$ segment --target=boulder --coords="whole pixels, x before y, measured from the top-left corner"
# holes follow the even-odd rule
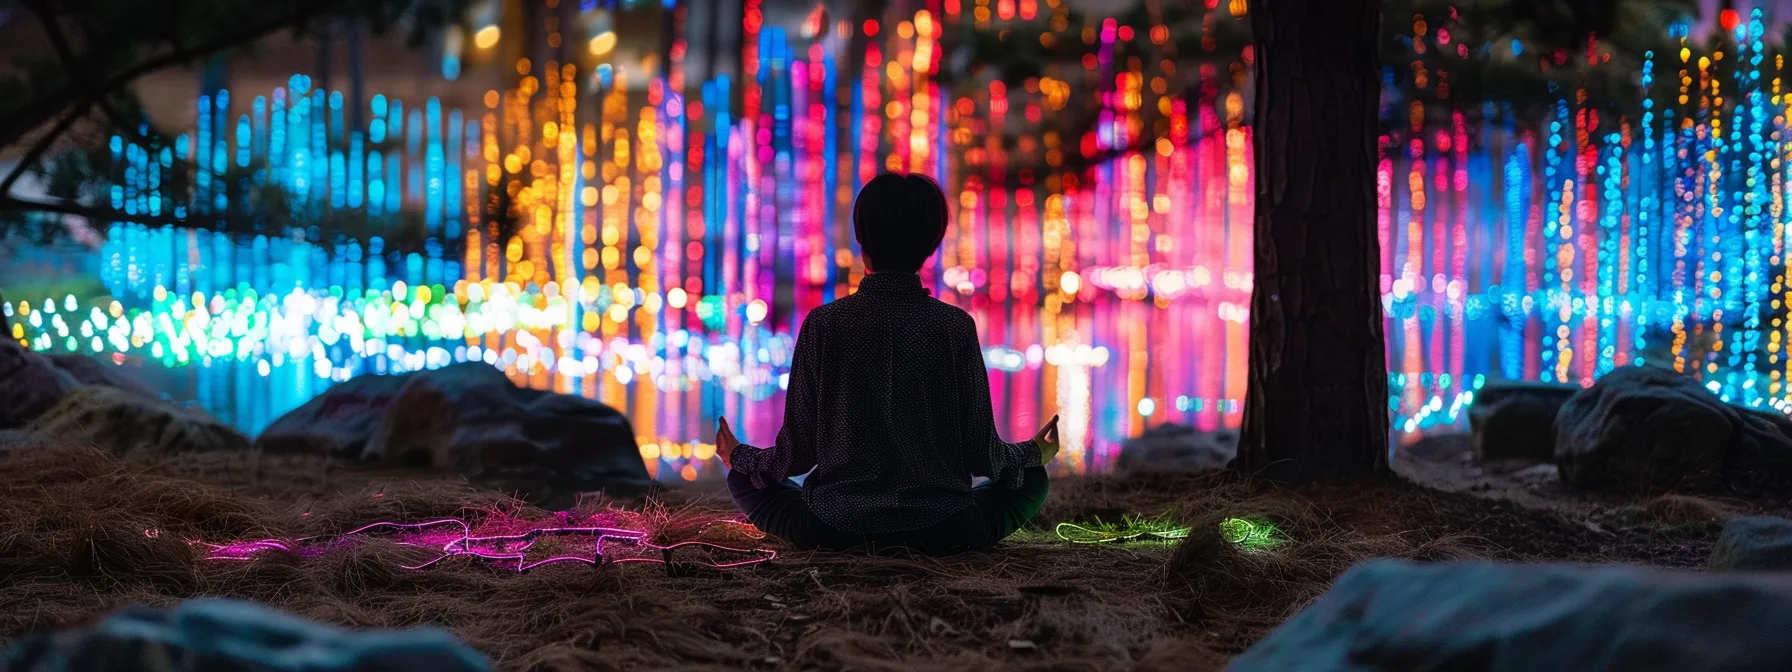
[[[1751,516],[1734,518],[1727,521],[1710,557],[1709,567],[1713,570],[1762,570],[1783,571],[1792,570],[1792,520],[1771,516]]]
[[[517,387],[496,368],[473,361],[413,374],[400,390],[362,455],[363,459],[431,466],[467,476],[471,482],[500,490],[517,492],[542,505],[571,505],[578,492],[641,488],[651,483],[628,420],[619,412],[595,400]]]
[[[194,406],[181,405],[117,388],[98,385],[81,386],[70,393],[55,407],[35,420],[31,426],[43,435],[90,442],[120,455],[140,451],[158,453],[246,450],[251,443],[245,435]]]
[[[161,398],[162,394],[130,373],[123,367],[91,357],[77,354],[56,354],[48,356],[52,363],[81,384],[86,385],[100,385],[117,388],[151,398]]]
[[[577,493],[647,487],[651,482],[628,419],[614,409],[591,399],[516,387],[499,369],[476,361],[430,370],[390,376],[363,376],[349,380],[276,421],[256,442],[269,452],[309,452],[413,466],[426,466],[463,475],[476,484],[519,494],[543,506],[570,505]]]
[[[1696,670],[1775,671],[1792,669],[1792,647],[1783,646],[1786,624],[1792,621],[1792,575],[1718,574],[1612,565],[1506,564],[1480,561],[1427,564],[1383,559],[1357,566],[1341,576],[1327,593],[1235,659],[1228,670],[1330,670],[1343,671],[1414,670],[1508,671],[1557,670]]]
[[[1788,436],[1792,436],[1792,417],[1783,412],[1769,408],[1770,409],[1749,408],[1739,405],[1734,406],[1741,411],[1750,414],[1772,425],[1782,433]]]
[[[75,379],[56,367],[50,359],[26,348],[19,342],[6,335],[0,337],[0,429],[14,429],[22,427],[61,402],[63,397],[79,385]]]
[[[348,459],[357,459],[362,455],[367,443],[382,422],[397,393],[412,374],[389,375],[366,374],[338,383],[298,408],[283,415],[265,428],[255,441],[255,447],[264,452],[278,454],[319,454]]]
[[[35,635],[13,643],[0,658],[0,668],[12,672],[60,672],[66,670],[109,672],[152,670],[171,672],[206,672],[230,670],[261,672],[483,672],[491,668],[485,658],[445,631],[433,628],[386,631],[353,631],[298,618],[248,602],[220,599],[186,601],[170,611],[134,606],[108,616],[88,627],[56,633]]]
[[[1468,413],[1472,434],[1472,448],[1477,458],[1484,460],[1503,460],[1512,459],[1544,463],[1552,459],[1555,443],[1555,420],[1558,412],[1571,397],[1581,389],[1577,386],[1538,383],[1501,382],[1485,385],[1476,392]]]
[[[613,492],[645,489],[652,484],[629,420],[616,410],[600,402],[583,397],[523,389],[518,392],[524,403],[518,415],[500,432],[485,434],[481,441],[458,442],[453,450],[478,460],[482,468],[474,480],[501,490],[530,493],[537,501],[556,502],[569,507],[578,493],[606,490]],[[497,437],[504,442],[520,439],[531,447],[520,453],[500,452],[517,456],[505,461],[489,459],[481,443]]]
[[[1187,425],[1166,424],[1146,429],[1140,436],[1125,440],[1114,467],[1118,471],[1152,470],[1157,471],[1183,471],[1225,468],[1236,453],[1238,437],[1235,430],[1201,431]]]
[[[1555,461],[1565,482],[1577,487],[1641,491],[1668,489],[1689,491],[1744,490],[1783,490],[1792,484],[1792,441],[1776,424],[1759,413],[1725,403],[1695,380],[1664,368],[1637,366],[1615,370],[1573,396],[1561,410],[1556,420]]]
[[[1753,409],[1733,404],[1728,406],[1738,412],[1738,440],[1731,452],[1725,468],[1732,488],[1750,492],[1779,492],[1792,491],[1792,419],[1782,412],[1771,409]]]
[[[424,465],[433,464],[441,466],[471,465],[473,455],[451,454],[447,447],[457,439],[478,441],[486,434],[507,435],[509,420],[517,416],[519,389],[498,368],[478,362],[467,362],[436,369],[406,374],[363,448],[360,459],[375,461],[385,460]],[[502,440],[490,441],[495,452]],[[496,459],[504,459],[503,455],[491,455]]]

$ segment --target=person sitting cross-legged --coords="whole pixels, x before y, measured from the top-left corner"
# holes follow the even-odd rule
[[[715,439],[734,502],[759,529],[804,549],[881,551],[897,549],[940,555],[990,548],[1038,513],[1048,493],[1047,465],[1059,451],[1056,415],[1029,441],[1006,443],[997,434],[983,354],[971,316],[931,296],[916,273],[939,246],[946,230],[948,203],[936,183],[923,175],[881,174],[863,187],[853,209],[853,224],[868,270],[856,293],[812,310],[801,323],[789,378],[783,424],[773,445],[762,447],[740,444],[723,418]],[[788,478],[809,473],[801,486]],[[987,483],[972,487],[973,477],[987,477]]]

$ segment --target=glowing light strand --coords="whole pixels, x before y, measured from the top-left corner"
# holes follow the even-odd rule
[[[617,527],[593,525],[540,526],[516,534],[478,535],[469,523],[454,517],[416,523],[374,522],[337,535],[301,538],[294,540],[266,539],[224,543],[197,542],[208,561],[249,561],[270,553],[289,554],[311,559],[369,538],[384,538],[400,545],[422,549],[438,554],[420,563],[399,566],[407,570],[423,570],[451,557],[466,556],[487,562],[498,568],[522,572],[549,564],[573,561],[593,565],[633,562],[647,562],[671,565],[691,563],[674,561],[673,552],[683,548],[698,548],[730,555],[736,559],[698,564],[718,569],[748,567],[776,559],[776,551],[764,548],[739,548],[706,541],[690,540],[666,544],[651,543],[646,532]],[[538,548],[542,539],[566,539],[585,542],[574,546],[579,552],[549,550],[545,557],[529,560],[530,552]],[[657,557],[626,555],[626,547],[652,551]]]

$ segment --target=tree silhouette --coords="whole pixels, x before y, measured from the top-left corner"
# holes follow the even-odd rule
[[[183,0],[179,2],[143,2],[136,0],[17,0],[8,6],[13,22],[34,21],[47,45],[41,54],[15,54],[12,69],[0,74],[0,153],[17,153],[20,161],[0,178],[0,240],[15,234],[46,241],[61,234],[60,218],[70,216],[97,223],[123,219],[145,221],[143,217],[116,212],[93,197],[95,185],[106,183],[115,171],[105,146],[115,134],[150,152],[170,146],[170,138],[154,127],[143,113],[133,87],[144,75],[192,64],[217,55],[250,47],[261,38],[283,31],[303,33],[323,21],[353,18],[375,34],[407,30],[413,45],[420,45],[427,33],[459,16],[465,0]],[[48,199],[26,198],[13,192],[27,174],[45,183]],[[167,188],[177,189],[188,182],[176,171]],[[267,214],[241,210],[219,214],[221,218]],[[265,207],[272,203],[250,199],[254,205]]]

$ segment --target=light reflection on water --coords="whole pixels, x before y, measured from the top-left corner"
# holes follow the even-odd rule
[[[251,434],[354,372],[420,369],[477,358],[531,373],[512,376],[520,384],[598,398],[630,416],[650,467],[662,478],[698,479],[718,472],[710,441],[717,416],[726,414],[748,442],[771,440],[781,423],[783,374],[787,373],[789,334],[752,326],[731,335],[695,328],[652,334],[645,342],[619,337],[606,342],[568,337],[554,371],[519,360],[541,343],[526,331],[493,322],[487,338],[449,339],[419,335],[372,339],[337,337],[323,348],[317,334],[346,311],[325,294],[254,295],[223,290],[195,300],[150,291],[149,308],[124,311],[120,320],[95,301],[35,301],[13,301],[14,318],[42,350],[91,352],[95,342],[107,356],[145,365],[141,373],[177,399],[192,400]],[[1103,470],[1113,463],[1124,440],[1160,423],[1181,423],[1207,429],[1236,426],[1240,419],[1247,364],[1246,325],[1237,318],[1250,297],[1241,277],[1165,302],[1136,301],[1092,290],[1086,300],[1055,294],[1040,304],[935,290],[936,295],[971,312],[980,328],[1000,430],[1010,440],[1030,436],[1043,419],[1059,413],[1065,450],[1061,470]],[[1485,315],[1477,330],[1445,315],[1443,319],[1389,318],[1391,362],[1418,365],[1391,375],[1396,430],[1458,424],[1461,406],[1492,359],[1493,325]],[[388,289],[355,314],[414,313]],[[362,324],[367,333],[406,334],[407,328]],[[149,339],[132,340],[132,323],[151,323]],[[185,363],[167,354],[179,346],[197,355]],[[1473,367],[1435,373],[1427,365]],[[493,301],[494,310],[517,312],[518,308]]]
[[[1192,299],[1160,307],[1148,303],[1111,299],[1069,304],[1050,314],[1045,308],[1015,303],[965,306],[977,321],[991,374],[991,391],[1000,431],[1012,441],[1032,435],[1044,418],[1061,413],[1064,469],[1103,469],[1117,457],[1120,442],[1154,424],[1173,422],[1215,428],[1237,424],[1244,383],[1244,325],[1222,319]],[[783,395],[779,389],[790,341],[787,336],[760,331],[737,343],[715,343],[705,350],[728,354],[694,355],[669,365],[664,360],[671,343],[659,343],[660,357],[642,356],[646,343],[612,347],[616,362],[594,377],[546,374],[513,377],[521,384],[592,396],[624,411],[634,423],[644,454],[663,476],[696,478],[717,468],[710,441],[717,416],[726,413],[746,441],[770,441],[781,424]],[[319,375],[318,359],[254,357],[239,362],[230,352],[210,360],[171,366],[133,356],[127,360],[144,365],[140,373],[179,400],[193,400],[230,423],[252,433],[324,390],[347,371],[331,370]],[[735,344],[748,358],[768,360],[760,375],[742,374],[725,383],[717,377],[697,382],[677,368],[714,362],[723,370],[737,357]],[[425,367],[484,354],[464,346]],[[363,360],[369,370],[380,370],[382,357]],[[639,365],[651,375],[627,374]],[[387,369],[407,368],[386,359]]]

